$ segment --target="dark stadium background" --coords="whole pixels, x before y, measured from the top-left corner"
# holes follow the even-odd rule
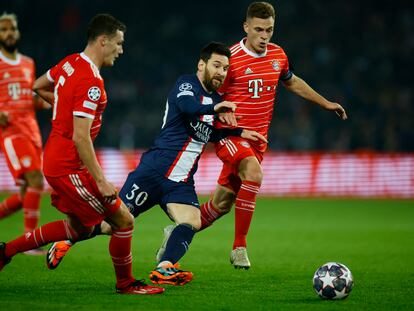
[[[349,120],[344,122],[291,94],[280,85],[274,119],[270,132],[270,148],[274,150],[299,151],[319,150],[336,151],[414,151],[413,110],[413,92],[414,12],[408,1],[338,1],[290,1],[273,1],[277,14],[273,41],[285,48],[297,74],[329,99],[340,102],[347,109]],[[95,13],[108,12],[125,22],[128,27],[123,57],[119,58],[114,68],[102,70],[111,102],[105,116],[105,125],[97,142],[98,147],[115,147],[124,149],[149,147],[160,127],[167,94],[175,79],[181,74],[194,72],[200,48],[211,40],[221,41],[230,45],[243,37],[242,25],[246,8],[250,1],[120,1],[14,0],[1,2],[0,10],[17,13],[22,37],[20,51],[34,58],[40,75],[67,54],[80,51],[84,48],[86,24]],[[43,136],[47,136],[49,125],[49,112],[43,112],[39,115]]]

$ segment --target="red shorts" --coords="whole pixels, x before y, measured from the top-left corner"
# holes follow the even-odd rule
[[[100,223],[105,219],[115,213],[121,207],[121,201],[118,197],[113,203],[105,203],[95,181],[89,173],[86,171],[79,173],[56,177],[46,176],[46,180],[53,189],[51,196],[51,203],[60,211],[68,215],[74,215],[87,227],[93,226]]]
[[[36,170],[41,171],[42,165],[42,149],[34,144],[32,140],[22,135],[13,135],[4,138],[1,142],[1,147],[4,154],[10,171],[17,185],[24,185],[25,181],[23,175],[28,172]]]
[[[232,137],[225,138],[216,143],[215,146],[216,153],[223,163],[223,166],[217,183],[222,186],[230,189],[237,193],[241,185],[241,180],[238,173],[240,162],[244,159],[252,156],[257,158],[260,164],[263,159],[263,153],[257,150],[247,140],[240,137]]]

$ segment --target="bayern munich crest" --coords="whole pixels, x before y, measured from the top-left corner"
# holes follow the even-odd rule
[[[91,101],[95,101],[99,100],[99,99],[101,95],[100,89],[98,87],[95,86],[91,87],[88,91],[88,95],[89,99],[93,100]]]
[[[188,91],[192,89],[192,85],[191,84],[186,82],[187,83],[183,83],[179,86],[179,90],[182,91]]]
[[[280,70],[280,66],[278,61],[276,60],[275,59],[272,63],[272,66],[275,71],[276,71]]]
[[[250,144],[248,142],[244,141],[240,142],[240,145],[246,148],[250,148]]]

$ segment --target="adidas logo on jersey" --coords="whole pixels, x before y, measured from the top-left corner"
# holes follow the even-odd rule
[[[250,74],[254,72],[248,67],[245,71],[244,73],[246,74]]]
[[[9,72],[5,72],[3,76],[3,79],[7,79],[11,77],[10,76]]]

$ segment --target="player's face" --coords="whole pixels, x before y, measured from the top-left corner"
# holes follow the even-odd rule
[[[228,70],[229,66],[229,60],[227,56],[217,54],[213,53],[210,58],[204,66],[203,84],[207,89],[210,92],[217,90],[223,83],[227,75]]]
[[[260,54],[265,52],[267,46],[273,34],[274,28],[274,19],[271,17],[264,19],[254,17],[247,20],[244,24],[244,29],[247,35],[246,47],[253,52]]]
[[[108,37],[104,47],[104,56],[103,66],[113,66],[116,58],[118,58],[120,54],[123,54],[124,32],[117,30],[116,34],[114,36]]]
[[[11,19],[4,19],[0,21],[0,46],[10,53],[13,53],[17,48],[20,37],[20,33],[17,27],[17,24],[15,20]]]

